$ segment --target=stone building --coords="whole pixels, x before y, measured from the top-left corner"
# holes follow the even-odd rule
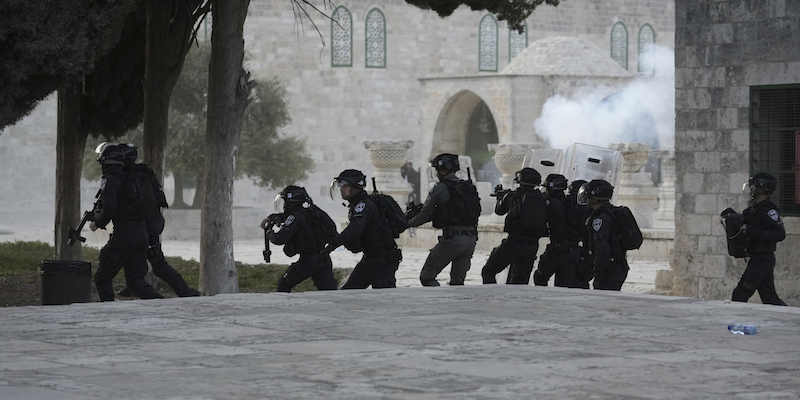
[[[676,185],[675,236],[672,264],[672,294],[710,299],[729,299],[745,267],[745,261],[728,256],[725,237],[718,214],[729,206],[740,212],[746,206],[741,186],[757,171],[767,171],[779,178],[779,186],[771,199],[779,206],[788,236],[778,245],[775,275],[777,292],[789,305],[800,306],[800,267],[795,262],[800,256],[800,219],[800,195],[796,172],[800,126],[800,49],[797,40],[800,23],[800,2],[791,0],[742,1],[738,0],[706,1],[676,0],[675,82],[676,113],[675,150],[677,179]],[[758,301],[757,295],[750,301]]]

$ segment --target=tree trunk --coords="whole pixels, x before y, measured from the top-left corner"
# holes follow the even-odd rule
[[[167,138],[168,128],[169,103],[172,86],[167,84],[169,71],[171,66],[169,49],[171,1],[157,0],[147,0],[146,8],[147,12],[146,37],[146,54],[144,84],[143,148],[143,161],[150,166],[158,177],[163,180],[164,170],[164,156]]]
[[[170,207],[173,209],[187,209],[190,207],[185,203],[184,196],[184,178],[182,173],[173,171],[174,189],[174,199],[172,204]]]
[[[203,180],[203,174],[201,173],[197,175],[196,180],[197,183],[192,205],[191,208],[194,209],[201,209],[203,202],[205,194],[205,188]]]
[[[238,277],[234,262],[232,222],[232,210],[235,158],[242,127],[244,111],[247,106],[252,82],[243,67],[244,48],[243,31],[249,0],[214,0],[212,8],[213,25],[212,32],[212,47],[209,71],[208,108],[204,178],[205,193],[201,215],[200,290],[206,295],[238,292]]]
[[[57,90],[58,103],[56,155],[57,159],[56,167],[55,232],[55,258],[59,260],[82,260],[81,242],[77,241],[71,247],[68,243],[68,234],[70,226],[76,229],[82,217],[80,201],[81,194],[80,183],[83,154],[87,138],[87,133],[82,127],[81,113],[82,101],[82,94],[76,91],[74,86]],[[89,231],[88,223],[82,231]]]

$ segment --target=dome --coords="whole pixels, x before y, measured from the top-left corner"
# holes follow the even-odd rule
[[[534,42],[514,58],[500,74],[507,75],[569,76],[620,77],[629,77],[633,75],[620,66],[595,44],[587,40],[574,37],[549,37]]]

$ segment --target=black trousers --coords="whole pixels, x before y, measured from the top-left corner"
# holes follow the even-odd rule
[[[576,243],[549,243],[539,261],[538,267],[533,276],[534,284],[538,286],[547,286],[550,278],[555,274],[555,280],[554,285],[560,287],[575,287],[576,269],[580,256],[580,249]]]
[[[612,260],[603,272],[602,276],[598,276],[597,271],[595,271],[595,278],[593,284],[593,288],[597,290],[609,290],[620,291],[622,286],[627,278],[629,267],[625,258],[620,259],[622,260]]]
[[[154,274],[168,284],[179,297],[184,297],[199,296],[200,292],[190,287],[183,278],[166,260],[161,248],[160,237],[165,225],[165,221],[163,216],[159,210],[148,214],[145,219],[149,240],[149,244],[147,254],[147,258],[150,263]]]
[[[318,290],[336,290],[338,283],[335,278],[332,269],[332,264],[330,256],[317,254],[303,254],[297,262],[291,264],[287,269],[283,276],[278,280],[277,289],[278,292],[290,292],[293,287],[310,277]]]
[[[572,287],[577,288],[589,289],[590,287],[589,283],[594,277],[593,265],[592,264],[592,259],[588,252],[585,248],[581,247],[579,249],[579,258],[576,265],[575,278]]]
[[[97,291],[101,301],[113,301],[115,298],[112,280],[123,267],[127,286],[142,299],[164,298],[144,279],[147,272],[146,256],[148,244],[148,236],[146,230],[143,226],[140,230],[120,232],[114,232],[109,241],[102,249],[100,255],[99,265],[94,278]]]
[[[501,242],[501,244],[492,250],[486,264],[481,271],[482,279],[484,284],[496,284],[496,275],[507,267],[509,268],[506,284],[528,284],[538,252],[538,240],[530,240],[520,239],[510,236]]]
[[[787,305],[777,295],[774,284],[774,268],[776,261],[774,253],[752,254],[748,261],[747,267],[732,295],[732,301],[747,302],[752,295],[757,291],[763,303],[783,306]]]
[[[342,288],[343,290],[350,289],[365,289],[371,285],[373,289],[392,288],[396,288],[396,280],[395,275],[400,263],[400,259],[388,252],[368,256],[364,255],[355,267],[347,281]]]

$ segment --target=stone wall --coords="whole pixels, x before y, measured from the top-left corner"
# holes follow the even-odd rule
[[[676,90],[676,205],[674,254],[671,262],[673,274],[673,294],[711,299],[729,299],[745,267],[745,261],[727,256],[726,240],[717,215],[728,206],[740,211],[744,208],[741,188],[750,175],[749,89],[753,85],[800,84],[800,48],[797,44],[797,32],[800,27],[800,2],[787,0],[744,1],[740,0],[712,1],[678,0],[676,4],[675,82]],[[800,257],[800,221],[795,217],[784,217],[787,234],[786,241],[778,244],[777,263],[775,270],[777,292],[789,305],[800,306],[800,268],[795,261]],[[757,295],[750,301],[759,301]]]

